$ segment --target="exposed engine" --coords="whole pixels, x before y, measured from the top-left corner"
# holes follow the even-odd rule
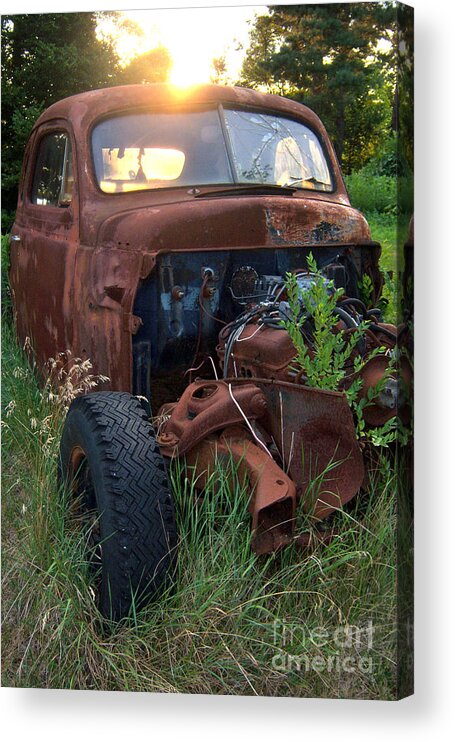
[[[310,291],[317,277],[305,268],[310,251],[305,248],[181,253],[169,253],[161,256],[152,278],[144,282],[137,296],[135,311],[143,323],[134,340],[135,392],[151,398],[155,410],[181,393],[190,378],[220,375],[224,378],[258,378],[304,384],[307,378],[294,367],[295,348],[283,324],[289,317],[289,305],[286,289],[286,274],[295,274],[301,296]],[[370,269],[371,250],[360,248],[337,251],[332,248],[318,248],[318,281],[323,280],[328,293],[343,289],[334,309],[339,321],[333,330],[349,334],[367,322],[368,328],[360,335],[354,356],[345,365],[346,374],[341,391],[352,383],[355,377],[354,366],[355,354],[367,358],[373,349],[384,348],[361,371],[363,379],[361,395],[366,395],[370,386],[376,386],[388,368],[389,360],[384,353],[390,353],[397,342],[397,328],[382,322],[380,309],[366,307],[359,295],[359,277]],[[383,425],[403,403],[402,384],[391,376],[375,401],[365,409],[365,420],[369,425]],[[302,334],[310,356],[314,351],[314,329],[312,318],[308,315],[302,326]],[[379,278],[372,272],[373,301],[380,288]]]
[[[307,379],[302,371],[296,370],[293,361],[297,352],[283,323],[291,319],[289,303],[287,299],[285,278],[281,276],[258,276],[255,270],[248,266],[241,266],[233,276],[230,289],[233,298],[243,310],[236,319],[220,331],[217,353],[224,378],[260,378],[305,384]],[[354,330],[358,330],[359,338],[355,352],[345,365],[346,377],[342,388],[348,388],[355,377],[354,360],[357,354],[367,359],[375,347],[382,350],[376,357],[367,362],[362,370],[362,397],[368,393],[368,388],[376,386],[387,370],[389,360],[385,355],[395,346],[397,338],[396,327],[380,322],[380,309],[368,309],[359,298],[351,298],[343,295],[336,305],[334,312],[340,319],[333,329],[347,335]],[[373,404],[369,405],[365,412],[365,420],[372,425],[382,425],[395,414],[404,401],[402,386],[397,379],[391,376]],[[314,323],[311,314],[307,312],[301,329],[310,357],[314,352]],[[296,272],[296,279],[302,299],[319,277],[304,270]],[[323,281],[327,292],[333,294],[335,285],[327,276]],[[301,313],[305,315],[303,300]],[[333,264],[330,268],[333,274]]]
[[[312,277],[304,276],[310,249],[297,247],[238,250],[178,252],[165,253],[159,256],[155,270],[140,285],[135,299],[134,315],[140,319],[140,327],[133,339],[134,373],[134,391],[148,397],[150,390],[147,386],[157,387],[157,381],[173,375],[178,376],[208,356],[216,359],[216,347],[221,326],[236,324],[245,315],[246,324],[250,324],[255,316],[277,328],[277,315],[273,316],[285,298],[284,282],[287,273],[299,273],[302,285]],[[359,246],[355,248],[343,248],[317,247],[318,268],[336,288],[344,287],[345,295],[359,298],[358,283],[361,275],[371,275],[374,299],[381,291],[381,278],[374,264],[374,248]]]

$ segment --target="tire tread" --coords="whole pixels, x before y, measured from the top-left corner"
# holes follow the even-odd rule
[[[151,598],[161,587],[172,564],[177,540],[173,504],[166,469],[155,438],[153,429],[139,400],[130,394],[122,392],[94,392],[74,400],[69,410],[62,437],[62,469],[68,471],[63,458],[68,448],[65,436],[71,428],[71,421],[82,415],[91,431],[101,470],[104,490],[108,499],[111,519],[115,530],[110,537],[110,548],[115,555],[116,565],[112,557],[109,577],[112,597],[112,612],[116,618],[126,615],[131,607],[133,593]],[[107,606],[100,605],[101,612],[106,613]]]

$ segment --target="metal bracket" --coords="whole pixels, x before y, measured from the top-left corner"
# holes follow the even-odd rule
[[[130,333],[134,335],[136,334],[143,323],[142,319],[139,317],[130,313],[128,313],[123,316],[123,330]]]

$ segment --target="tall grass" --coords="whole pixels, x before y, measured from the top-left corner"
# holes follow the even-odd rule
[[[318,546],[310,555],[293,546],[274,556],[257,558],[250,549],[248,496],[241,484],[232,491],[228,473],[218,470],[204,498],[199,496],[189,473],[174,467],[171,474],[178,519],[179,557],[175,585],[162,599],[106,634],[94,603],[87,575],[82,537],[68,528],[65,497],[56,489],[55,470],[62,414],[40,390],[22,352],[16,346],[10,325],[3,329],[3,685],[63,688],[374,698],[394,698],[396,678],[395,587],[395,476],[386,458],[370,483],[369,492],[334,519],[340,534],[327,546]],[[367,629],[374,627],[373,642],[369,642]]]

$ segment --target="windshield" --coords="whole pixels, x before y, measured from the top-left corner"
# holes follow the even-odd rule
[[[195,112],[130,114],[108,119],[95,126],[92,135],[92,149],[97,180],[102,192],[113,193],[180,186],[245,184],[272,185],[326,191],[333,190],[329,169],[320,142],[310,129],[297,121],[270,114],[242,110],[220,109]]]
[[[237,110],[226,110],[224,113],[231,143],[237,182],[269,184],[324,190],[333,190],[329,170],[320,144],[314,133],[304,125],[293,120],[268,114]]]

